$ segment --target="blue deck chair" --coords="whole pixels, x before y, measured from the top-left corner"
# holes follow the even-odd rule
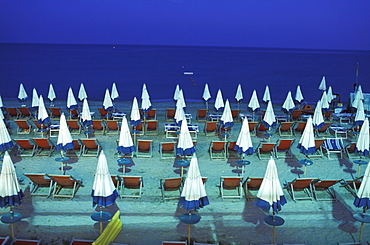
[[[345,153],[345,149],[343,143],[342,138],[328,138],[324,141],[323,146],[324,151],[328,154],[327,155],[328,159],[332,159],[330,158],[330,154],[340,154],[341,160],[343,157],[343,153]]]

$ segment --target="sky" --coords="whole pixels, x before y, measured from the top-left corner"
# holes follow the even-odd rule
[[[370,50],[370,0],[364,0],[62,0],[0,0],[0,43],[58,43],[105,44],[166,45],[215,46],[326,49],[337,49]]]

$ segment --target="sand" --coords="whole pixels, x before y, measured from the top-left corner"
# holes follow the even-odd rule
[[[15,224],[16,237],[26,239],[41,239],[43,244],[69,244],[72,238],[95,240],[99,235],[99,225],[89,217],[98,209],[92,207],[91,190],[98,158],[94,157],[85,157],[73,158],[66,164],[69,168],[66,173],[84,181],[84,187],[80,188],[73,199],[63,198],[49,198],[37,196],[30,196],[30,181],[23,173],[36,173],[60,174],[59,163],[53,160],[61,155],[57,151],[51,156],[17,157],[12,149],[11,154],[18,177],[23,179],[21,187],[25,194],[22,204],[13,210],[23,215],[23,219]],[[162,201],[159,183],[162,178],[179,177],[180,169],[175,163],[175,159],[160,159],[159,150],[159,142],[172,142],[176,139],[166,139],[164,132],[165,108],[174,108],[174,102],[152,102],[157,111],[159,123],[159,136],[140,136],[140,139],[154,139],[154,152],[152,158],[133,158],[133,163],[126,168],[126,175],[143,176],[144,182],[142,199],[127,198],[117,199],[115,204],[103,210],[112,213],[120,209],[123,228],[114,242],[128,244],[161,244],[162,240],[187,240],[187,225],[181,222],[179,216],[187,211],[179,207],[176,200]],[[187,103],[187,113],[191,113],[193,117],[192,123],[200,125],[196,148],[196,154],[202,176],[208,177],[206,189],[210,204],[198,211],[202,218],[199,223],[191,226],[191,240],[206,243],[233,244],[261,244],[272,243],[274,229],[264,222],[264,217],[268,214],[253,204],[254,200],[238,199],[221,199],[219,190],[220,176],[241,176],[241,169],[236,165],[237,158],[211,160],[208,152],[210,141],[220,139],[216,136],[204,136],[204,122],[197,122],[195,118],[197,108],[205,108],[203,103]],[[337,201],[300,200],[295,203],[286,190],[283,191],[288,202],[279,214],[285,221],[284,225],[276,228],[277,243],[334,244],[338,242],[349,242],[358,241],[361,224],[351,216],[362,211],[353,205],[354,197],[337,183],[334,188],[337,195]],[[357,165],[347,158],[341,159],[335,155],[330,161],[327,157],[313,159],[314,164],[307,167],[306,176],[296,174],[297,170],[304,170],[297,160],[307,158],[297,150],[298,137],[294,137],[296,141],[292,147],[294,159],[278,158],[276,163],[281,184],[299,177],[308,177],[326,179],[352,179],[357,176]],[[118,135],[96,135],[107,157],[110,174],[122,174],[122,169],[117,165],[116,142]],[[261,160],[255,155],[245,157],[252,163],[245,167],[245,177],[263,177],[265,172],[268,160]],[[241,122],[236,121],[228,140],[235,141],[239,133]],[[16,135],[16,123],[10,120],[13,130],[12,139],[37,137],[40,135]],[[119,110],[130,114],[131,102],[120,102],[116,105]],[[11,234],[9,225],[0,223],[0,236],[6,236]],[[252,137],[255,149],[262,140],[266,140],[264,134]],[[101,107],[101,102],[89,102],[91,111],[95,111],[98,117],[98,107]],[[369,225],[364,225],[363,241],[370,241]],[[4,106],[19,106],[17,101],[4,101]],[[247,103],[241,103],[241,113],[247,113]],[[280,135],[275,132],[269,141],[276,142]],[[348,139],[344,139],[345,145],[357,139],[351,135]],[[0,209],[0,216],[8,213],[10,208]],[[275,105],[275,114],[282,114],[280,108]],[[65,108],[64,103],[58,101],[55,105]],[[73,135],[74,139],[85,138],[81,135]],[[57,137],[50,137],[51,141],[56,144]],[[237,108],[236,104],[232,103],[231,108]],[[303,193],[297,194],[302,197],[307,196]],[[365,167],[361,169],[363,175]],[[319,194],[326,197],[326,193]]]

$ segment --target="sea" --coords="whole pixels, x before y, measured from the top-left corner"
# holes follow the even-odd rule
[[[201,102],[205,84],[208,84],[211,95],[210,104],[214,101],[218,90],[220,89],[224,100],[228,99],[232,103],[236,102],[235,97],[238,85],[241,84],[243,95],[242,103],[248,103],[254,89],[261,102],[266,86],[269,87],[272,103],[283,103],[290,90],[294,99],[298,84],[301,89],[305,103],[315,103],[321,98],[322,92],[318,88],[324,75],[327,87],[332,86],[333,93],[340,94],[343,102],[347,103],[349,94],[354,91],[355,84],[361,85],[364,93],[370,92],[370,50],[327,50],[305,49],[226,47],[113,45],[61,44],[16,44],[2,43],[0,47],[0,94],[3,100],[17,100],[20,83],[24,85],[30,101],[34,87],[46,100],[50,84],[52,84],[56,94],[56,100],[66,100],[68,89],[71,87],[77,100],[80,84],[83,83],[89,100],[102,101],[107,88],[111,91],[112,83],[116,84],[120,96],[117,101],[131,101],[136,96],[140,101],[143,84],[145,83],[152,101],[173,101],[176,84],[182,89],[186,102]]]

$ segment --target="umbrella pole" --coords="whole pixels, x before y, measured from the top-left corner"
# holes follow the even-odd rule
[[[191,226],[192,225],[188,224],[188,244],[190,244],[191,238]]]
[[[137,135],[136,126],[134,126],[134,144],[136,144],[136,139]]]
[[[99,221],[100,231],[100,235],[102,233],[103,229],[103,225],[102,221]],[[102,206],[98,207],[100,208],[100,216],[101,218],[103,214],[102,210]]]
[[[206,101],[206,108],[208,111],[208,101]]]
[[[252,122],[254,122],[254,116],[255,112],[253,110],[252,115]]]

